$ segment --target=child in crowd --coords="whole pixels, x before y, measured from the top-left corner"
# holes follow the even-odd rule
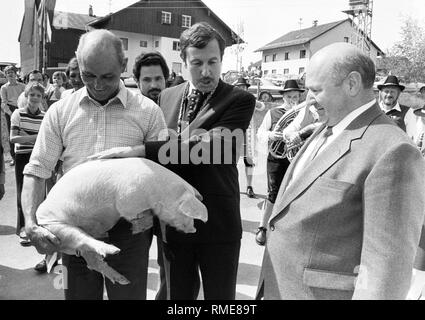
[[[57,72],[54,72],[52,77],[53,85],[51,86],[50,87],[46,93],[48,106],[61,99],[61,95],[65,90],[64,85],[67,81],[67,79],[65,73],[60,71],[55,71]]]

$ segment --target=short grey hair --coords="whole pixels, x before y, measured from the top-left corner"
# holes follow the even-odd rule
[[[364,89],[368,89],[372,88],[375,80],[375,65],[372,59],[368,56],[359,50],[357,50],[356,53],[351,54],[341,58],[334,62],[331,76],[334,81],[334,85],[340,86],[350,73],[354,71],[358,72],[361,76],[362,81]]]
[[[76,53],[76,56],[79,64],[81,65],[83,59],[82,54],[83,50],[88,43],[93,44],[101,48],[107,48],[111,45],[115,50],[119,63],[123,64],[125,60],[123,45],[121,39],[111,32],[107,30],[103,29],[97,29],[84,34],[80,38]]]

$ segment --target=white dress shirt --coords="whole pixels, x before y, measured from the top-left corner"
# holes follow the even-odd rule
[[[374,99],[368,103],[356,109],[350,113],[337,124],[332,127],[332,135],[328,137],[324,144],[317,152],[316,157],[332,143],[349,125],[352,122],[364,112],[375,104],[376,100]],[[298,160],[295,165],[291,179],[288,185],[292,183],[296,177],[300,174],[303,169],[310,164],[305,162],[309,159],[311,153],[315,148],[315,146],[323,132],[323,129],[322,132],[315,136],[313,140],[304,151],[300,156]]]
[[[399,103],[397,101],[396,105],[389,110],[387,110],[385,105],[384,105],[382,101],[379,104],[379,105],[381,109],[382,110],[386,113],[390,112],[392,110],[396,110],[400,112],[402,112],[401,108]]]

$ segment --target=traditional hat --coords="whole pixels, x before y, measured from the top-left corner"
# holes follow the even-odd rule
[[[246,80],[244,77],[239,77],[237,80],[237,82],[233,84],[236,86],[244,85],[245,86],[248,88],[250,85]]]
[[[292,80],[288,80],[285,82],[283,90],[281,90],[278,92],[282,94],[289,91],[297,91],[302,92],[306,91],[304,89],[300,89],[296,80],[290,79]]]
[[[385,80],[383,84],[377,85],[377,87],[380,91],[381,90],[385,87],[394,86],[400,88],[400,89],[402,92],[405,88],[405,86],[399,84],[399,81],[397,77],[393,75],[389,75]]]

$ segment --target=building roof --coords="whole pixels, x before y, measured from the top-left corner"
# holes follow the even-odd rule
[[[292,31],[280,37],[260,48],[254,51],[257,52],[272,49],[290,46],[303,44],[308,42],[332,29],[348,20],[346,19],[344,20],[338,21],[321,25],[314,26],[312,27],[294,31]]]
[[[55,11],[52,26],[57,29],[68,29],[86,30],[86,26],[91,22],[99,18],[100,17],[91,16],[84,14],[71,13],[69,12]]]
[[[348,21],[351,25],[352,20],[348,18],[343,20],[342,20],[325,24],[314,26],[308,28],[292,31],[280,37],[260,48],[254,51],[259,52],[267,50],[285,47],[305,44],[338,26]],[[382,54],[382,50],[371,40],[372,45],[374,45]]]
[[[113,19],[113,17],[123,12],[128,8],[147,7],[151,9],[162,9],[166,8],[170,9],[175,8],[182,8],[182,3],[184,2],[190,4],[183,8],[197,9],[208,9],[208,15],[213,17],[231,34],[232,38],[232,43],[234,44],[238,42],[240,43],[244,43],[243,39],[235,32],[201,0],[163,0],[150,3],[146,0],[142,0],[134,3],[129,6],[118,11],[107,15],[103,17],[96,18],[88,23],[88,26],[95,28],[104,27],[104,24]]]

